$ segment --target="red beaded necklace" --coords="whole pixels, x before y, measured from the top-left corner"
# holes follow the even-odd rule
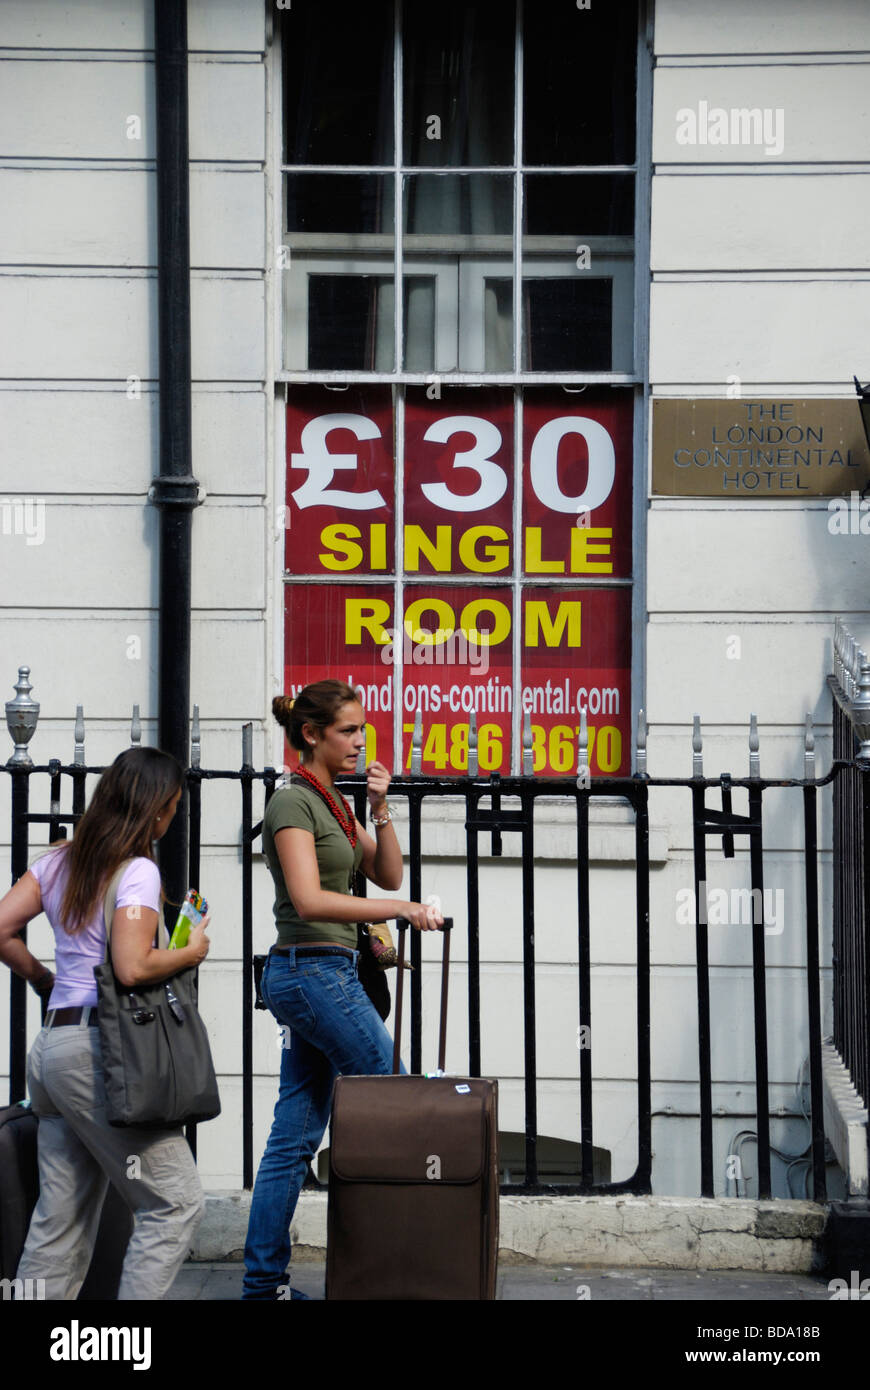
[[[293,775],[298,775],[306,781],[322,796],[330,810],[347,837],[352,849],[356,846],[358,836],[355,817],[346,799],[338,792],[342,807],[337,803],[335,799],[312,772],[300,764],[293,771]]]

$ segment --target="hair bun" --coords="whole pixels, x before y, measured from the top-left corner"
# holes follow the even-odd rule
[[[282,726],[292,713],[294,702],[293,698],[283,694],[274,697],[272,701],[272,710],[273,716]]]

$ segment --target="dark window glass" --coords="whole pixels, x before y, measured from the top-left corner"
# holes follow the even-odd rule
[[[487,277],[485,281],[484,304],[484,334],[485,348],[484,371],[489,372],[510,372],[513,366],[513,281],[502,278]]]
[[[364,4],[338,0],[294,0],[284,15],[285,163],[296,164],[383,165],[393,163],[393,0],[367,0]]]
[[[635,155],[635,113],[637,14],[633,0],[596,0],[589,9],[579,10],[574,0],[550,0],[524,6],[524,160],[532,165],[633,164]]]
[[[341,275],[313,274],[308,277],[308,370],[391,370],[393,355],[393,298],[391,278],[371,275]]]
[[[406,0],[404,7],[404,156],[406,164],[428,166],[508,164],[513,162],[514,124],[514,5],[501,0],[438,0],[437,5]]]
[[[634,175],[610,175],[602,174],[580,175],[535,174],[525,177],[524,218],[524,232],[530,235],[634,235]]]
[[[345,174],[288,174],[287,179],[287,232],[350,233],[359,234],[392,233],[394,222],[393,175]]]
[[[430,175],[407,175],[405,182],[405,230],[409,233],[440,235],[484,234],[511,236],[513,222],[513,175],[463,174]]]
[[[612,282],[608,279],[587,280],[579,279],[542,278],[523,280],[526,331],[524,335],[524,371],[610,371],[612,359]]]

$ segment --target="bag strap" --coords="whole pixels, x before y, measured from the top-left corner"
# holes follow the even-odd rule
[[[106,930],[106,960],[109,960],[109,947],[112,923],[116,906],[116,901],[121,878],[133,859],[126,859],[118,868],[109,882],[104,899],[104,919]],[[157,939],[165,948],[168,944],[168,933],[160,913],[158,913]]]
[[[443,935],[441,983],[441,1000],[438,1057],[438,1070],[443,1072],[445,1062],[449,972],[450,935],[453,925],[453,918],[447,917],[439,929]],[[397,922],[399,937],[398,977],[396,984],[396,995],[394,1017],[394,1026],[395,1030],[392,1073],[397,1076],[399,1069],[401,1035],[406,932],[409,925],[407,919],[399,918]]]
[[[106,954],[105,959],[109,961],[109,956],[111,929],[116,906],[116,902],[120,881],[126,869],[131,861],[129,859],[122,862],[109,881],[104,899],[103,908],[106,933]]]

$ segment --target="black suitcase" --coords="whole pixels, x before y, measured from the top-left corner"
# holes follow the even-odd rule
[[[0,1279],[14,1279],[39,1191],[37,1152],[38,1118],[27,1105],[16,1104],[0,1110]],[[80,1301],[110,1301],[116,1298],[126,1249],[133,1227],[133,1215],[111,1183],[105,1199],[91,1265],[78,1297]],[[37,1297],[37,1291],[24,1289],[23,1297]]]
[[[329,1300],[482,1300],[495,1298],[498,1242],[497,1081],[455,1076],[403,1076],[398,1074],[406,923],[400,923],[400,961],[396,986],[393,1076],[338,1076],[334,1089],[330,1138],[326,1294]],[[450,918],[444,927],[438,1072],[443,1072],[445,1058]]]

